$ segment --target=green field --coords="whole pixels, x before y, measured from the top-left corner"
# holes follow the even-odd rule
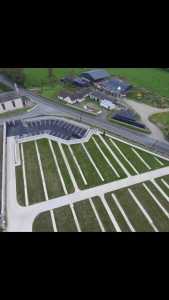
[[[155,114],[150,117],[150,121],[156,124],[162,131],[167,140],[169,140],[169,112],[165,112],[163,113],[159,113]]]
[[[131,83],[139,87],[143,87],[156,93],[162,96],[169,97],[169,73],[163,70],[156,68],[108,68],[107,70],[113,75],[121,76],[126,79]],[[26,79],[25,83],[27,87],[37,86],[41,86],[42,83],[48,83],[48,68],[25,68],[24,70]],[[77,75],[88,68],[54,68],[54,75],[57,80],[66,75]]]

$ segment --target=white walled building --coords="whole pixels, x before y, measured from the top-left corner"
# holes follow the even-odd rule
[[[26,99],[21,97],[16,94],[16,92],[8,92],[4,93],[1,93],[0,96],[0,114],[1,114],[12,111],[19,109],[21,109],[25,107],[30,106],[31,102],[29,99]]]

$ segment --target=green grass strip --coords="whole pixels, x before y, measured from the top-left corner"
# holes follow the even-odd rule
[[[104,206],[99,197],[96,197],[92,198],[94,205],[97,211],[101,221],[107,233],[108,232],[116,232],[116,230],[114,226],[111,221],[111,220]]]
[[[22,166],[18,166],[17,168],[16,166],[16,184],[17,196],[17,200],[19,204],[19,205],[24,206],[25,206],[25,200],[24,185],[23,177]]]
[[[55,222],[56,220],[56,225],[58,232],[77,232],[77,230],[73,216],[71,209],[69,206],[65,206],[54,210]]]
[[[31,231],[36,232],[51,232],[55,231],[53,229],[51,218],[50,212],[48,211],[49,212],[45,212],[36,217],[36,218],[33,224],[33,230]]]
[[[68,192],[69,193],[73,193],[74,191],[74,187],[68,171],[66,166],[62,155],[58,145],[56,142],[52,142],[53,148],[56,155],[56,158],[62,175],[64,183],[65,183],[66,188]]]
[[[169,190],[165,184],[160,180],[163,179],[164,179],[165,182],[169,184],[166,179],[166,175],[165,177],[159,178],[155,180],[159,186],[164,192],[168,197],[169,195]]]
[[[114,140],[114,141],[126,157],[133,165],[139,173],[143,173],[149,171],[147,167],[144,164],[137,156],[132,150],[132,147],[124,143],[120,142],[116,140]],[[136,150],[137,152],[137,149]]]
[[[123,233],[124,232],[129,232],[131,231],[126,222],[125,221],[125,220],[123,216],[118,208],[111,195],[111,193],[109,193],[105,195],[105,198],[117,222]]]
[[[110,167],[109,165],[104,158],[99,150],[91,139],[90,138],[89,142],[85,143],[85,146],[95,163],[97,167],[102,175],[105,181],[106,184],[106,182],[110,182],[116,180],[117,180],[117,176],[115,175],[113,171]]]
[[[153,171],[153,169],[157,169],[161,168],[165,166],[167,166],[168,162],[167,164],[167,161],[160,159],[160,161],[164,163],[164,166],[163,166],[153,157],[156,155],[153,155],[142,150],[138,149],[136,149],[137,153],[141,154],[140,155],[144,160],[151,168]]]
[[[118,200],[126,214],[129,220],[137,232],[153,232],[153,229],[143,214],[140,209],[134,201],[129,193],[127,189],[123,189],[116,192],[115,193],[116,196]]]
[[[151,197],[147,191],[143,186],[142,184],[138,184],[140,185],[135,185],[132,189],[137,198],[142,205],[145,209],[153,221],[159,231],[169,231],[169,221],[168,219],[155,202]]]
[[[121,162],[127,171],[132,175],[136,175],[136,173],[131,167],[128,163],[123,157],[113,144],[111,142],[109,137],[107,136],[103,136],[103,137],[114,153]],[[115,139],[114,142],[116,142]],[[125,153],[124,154],[125,156]]]
[[[149,181],[147,182],[146,183],[147,186],[155,196],[157,199],[165,209],[169,212],[169,203],[160,192],[155,186],[152,182]]]
[[[83,184],[83,188],[93,187],[98,185],[102,184],[102,182],[100,178],[97,173],[92,164],[88,158],[81,144],[75,144],[77,145],[72,145],[71,147],[73,151],[81,169],[85,177],[88,184],[86,185]]]
[[[100,232],[101,230],[92,208],[89,201],[88,200],[84,200],[74,204],[74,208],[80,225],[82,231],[85,232]]]
[[[65,194],[63,189],[59,174],[57,170],[53,156],[49,146],[48,140],[46,139],[42,139],[44,140],[39,140],[37,143],[41,159],[42,166],[46,184],[48,194],[49,198],[50,199],[61,196]]]
[[[66,156],[72,172],[74,176],[78,186],[80,189],[84,189],[84,184],[79,171],[76,165],[73,160],[72,156],[68,148],[68,146],[63,144],[62,146]]]
[[[110,152],[100,139],[99,137],[95,135],[94,138],[98,144],[101,148],[104,153],[112,165],[117,171],[120,176],[121,179],[126,177],[126,175],[118,163],[113,157]],[[118,176],[117,179],[119,179]]]
[[[41,176],[39,167],[38,162],[36,150],[34,142],[26,142],[28,143],[23,143],[23,148],[25,161],[25,165],[27,184],[28,193],[29,203],[30,205],[39,202],[45,201],[45,197],[43,188]]]

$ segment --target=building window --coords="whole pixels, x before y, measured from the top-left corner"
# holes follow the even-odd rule
[[[15,101],[12,101],[12,104],[15,109],[16,107]]]
[[[3,104],[1,104],[3,110],[6,110],[5,105]]]

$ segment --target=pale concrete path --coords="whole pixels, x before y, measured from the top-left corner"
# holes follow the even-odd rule
[[[139,103],[133,100],[125,99],[124,98],[124,102],[128,105],[139,114],[143,123],[149,128],[151,132],[150,136],[155,139],[161,141],[166,141],[164,136],[161,130],[154,124],[149,121],[149,117],[154,114],[164,112],[169,112],[169,109],[161,109],[150,106],[143,103]]]

